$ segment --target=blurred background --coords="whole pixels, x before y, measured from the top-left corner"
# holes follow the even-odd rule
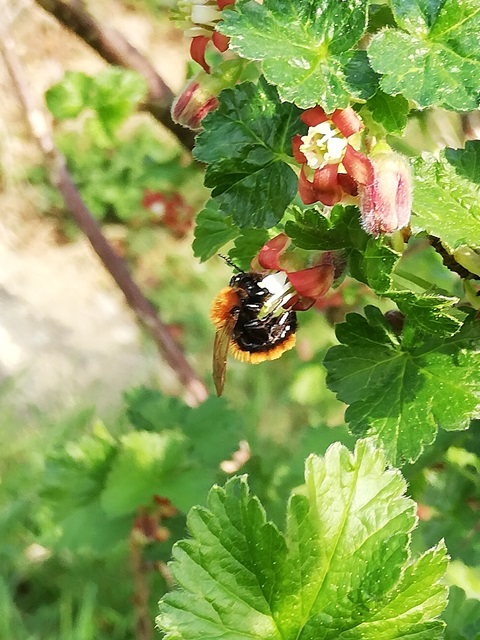
[[[359,310],[372,298],[366,287],[346,280],[322,308],[302,315],[297,350],[257,367],[230,361],[224,398],[212,397],[211,367],[213,332],[209,319],[210,301],[231,276],[231,269],[216,257],[204,264],[192,256],[193,221],[208,197],[200,168],[176,136],[152,117],[143,103],[147,85],[139,74],[111,65],[52,15],[63,6],[123,35],[154,67],[175,95],[196,69],[189,61],[188,42],[168,18],[172,2],[157,0],[48,1],[0,0],[2,50],[17,62],[17,72],[33,102],[40,107],[86,205],[115,251],[129,263],[130,271],[210,394],[202,404],[189,397],[147,333],[140,328],[122,293],[71,216],[50,178],[48,163],[33,136],[16,85],[4,57],[0,57],[0,301],[0,640],[148,640],[158,634],[153,627],[157,601],[173,582],[167,565],[173,543],[185,535],[185,515],[193,504],[204,503],[209,487],[239,471],[249,473],[252,490],[260,496],[269,514],[281,527],[288,492],[302,483],[303,460],[311,451],[322,453],[336,440],[352,445],[343,422],[344,408],[326,388],[322,357],[335,340],[333,326],[350,310]],[[474,426],[469,434],[444,434],[420,461],[405,471],[415,497],[422,505],[416,548],[419,552],[445,535],[455,562],[448,579],[476,597],[480,592],[478,521],[478,461]]]

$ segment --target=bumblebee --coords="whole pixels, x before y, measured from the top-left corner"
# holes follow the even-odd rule
[[[218,397],[222,394],[225,382],[226,368],[228,352],[241,361],[257,364],[263,361],[276,359],[295,345],[297,322],[296,312],[282,308],[294,294],[285,274],[277,273],[266,276],[255,272],[245,272],[235,267],[240,272],[231,278],[229,286],[221,290],[212,303],[211,312],[211,319],[216,329],[213,353],[213,377]],[[228,259],[224,258],[230,265],[235,266]]]

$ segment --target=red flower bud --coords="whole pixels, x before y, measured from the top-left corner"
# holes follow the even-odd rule
[[[365,184],[359,183],[360,206],[362,219],[362,225],[367,232],[375,236],[385,233],[391,233],[408,225],[410,219],[412,202],[412,184],[410,167],[406,159],[402,156],[394,152],[383,152],[371,155],[370,160],[373,167],[373,178]]]
[[[213,78],[205,72],[199,72],[186,86],[173,103],[171,112],[173,121],[189,129],[196,131],[201,129],[201,121],[209,112],[215,110],[218,106],[217,94],[220,90],[217,80]]]

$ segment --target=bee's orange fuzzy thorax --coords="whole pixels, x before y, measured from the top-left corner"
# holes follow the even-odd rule
[[[296,342],[296,334],[292,334],[282,342],[276,345],[271,349],[263,351],[251,352],[242,350],[233,340],[230,343],[230,353],[237,359],[244,362],[248,362],[252,364],[256,364],[268,360],[274,360],[279,358],[287,351],[294,347]]]
[[[232,287],[224,287],[215,298],[212,303],[210,314],[211,321],[217,329],[224,327],[225,323],[231,319],[231,312],[232,308],[238,305],[238,295]]]

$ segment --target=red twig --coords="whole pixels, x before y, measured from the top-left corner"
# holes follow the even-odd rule
[[[153,625],[149,613],[148,607],[150,592],[148,581],[148,569],[143,557],[144,542],[141,534],[134,527],[130,534],[129,540],[130,560],[130,566],[133,577],[133,584],[134,588],[133,601],[135,616],[135,636],[137,640],[152,640],[153,636]]]

